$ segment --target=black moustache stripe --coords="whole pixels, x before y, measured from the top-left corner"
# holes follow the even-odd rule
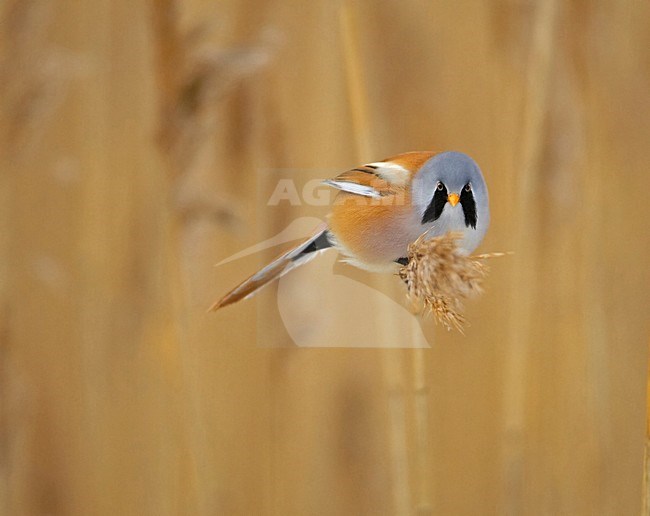
[[[433,197],[424,214],[421,223],[423,224],[437,220],[441,215],[447,201],[448,193],[446,188],[443,184],[443,189],[441,190],[435,189]]]
[[[476,204],[472,190],[467,191],[464,187],[461,192],[460,198],[460,202],[462,206],[464,214],[465,222],[466,226],[476,229],[477,221],[477,217]]]

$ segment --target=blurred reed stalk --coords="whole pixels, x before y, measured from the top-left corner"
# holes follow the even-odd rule
[[[388,395],[390,456],[392,465],[392,484],[394,511],[399,516],[409,515],[411,511],[410,489],[408,476],[409,468],[406,428],[406,413],[403,387],[404,383],[401,356],[392,350],[382,350],[382,371]],[[347,1],[342,3],[340,11],[340,29],[347,84],[347,91],[357,154],[356,159],[360,162],[371,159],[369,103],[364,78],[360,46],[357,35],[359,30],[352,3]],[[373,310],[377,323],[379,335],[388,340],[399,337],[391,323],[391,314],[382,309],[381,305],[376,305]]]
[[[191,95],[199,95],[201,84],[196,84],[193,91],[190,85],[194,80],[188,72],[192,67],[192,57],[187,36],[181,30],[177,2],[173,0],[152,0],[151,5],[158,92],[160,92],[158,142],[161,155],[166,166],[172,187],[177,186],[173,180],[181,181],[190,174],[194,162],[191,155],[197,152],[196,143],[191,143],[196,136],[198,120],[201,115],[206,116]],[[197,514],[209,514],[207,495],[211,489],[205,484],[206,454],[195,454],[196,450],[208,449],[206,436],[201,432],[200,401],[195,376],[192,372],[196,367],[198,359],[189,352],[192,347],[185,344],[189,341],[188,317],[188,296],[183,274],[182,245],[182,223],[175,217],[169,221],[170,238],[166,239],[169,246],[168,255],[171,259],[169,266],[170,281],[173,285],[172,292],[180,293],[170,300],[173,307],[174,319],[173,326],[179,348],[178,353],[182,378],[184,417],[183,434],[190,461],[191,479],[189,483],[192,488],[188,496]]]
[[[648,363],[646,395],[646,422],[645,445],[645,454],[643,464],[643,516],[647,516],[650,515],[650,345],[649,348]]]
[[[429,395],[430,391],[427,380],[428,377],[425,358],[426,348],[415,348],[412,355],[413,375],[413,387],[415,400],[416,464],[416,515],[421,516],[427,516],[432,515],[434,510],[430,493],[430,485],[429,442],[429,423],[428,419],[429,413]]]
[[[382,371],[388,395],[388,404],[392,469],[394,513],[398,515],[408,515],[413,513],[413,504],[409,474],[411,470],[409,459],[408,438],[408,422],[406,406],[403,350],[382,350]],[[359,38],[362,25],[358,23],[353,2],[346,1],[340,6],[340,27],[347,82],[347,89],[358,161],[375,159],[371,141],[371,118]],[[428,497],[429,473],[427,447],[428,395],[424,349],[412,349],[414,375],[413,388],[415,395],[416,449],[414,455],[417,459],[416,473],[418,477],[416,508],[419,514],[428,514],[431,506]],[[374,311],[380,335],[388,345],[403,342],[412,332],[398,328],[392,313],[379,305]],[[390,288],[394,288],[394,277],[377,278]]]
[[[186,440],[190,464],[192,492],[188,495],[198,514],[211,514],[214,505],[213,488],[207,484],[211,465],[208,461],[208,454],[199,452],[210,448],[200,404],[201,396],[196,371],[201,360],[194,346],[186,344],[196,337],[192,326],[191,300],[186,273],[193,264],[187,263],[185,254],[188,223],[200,217],[227,224],[237,220],[233,204],[215,192],[207,191],[203,186],[202,177],[216,169],[216,146],[220,124],[220,102],[245,78],[256,72],[269,61],[270,51],[262,45],[224,50],[204,41],[207,29],[199,23],[184,29],[181,25],[180,3],[175,0],[151,0],[151,7],[155,53],[155,68],[159,98],[159,122],[157,140],[160,152],[166,167],[170,186],[170,202],[175,210],[169,221],[168,256],[170,256],[169,275],[176,295],[172,301],[174,317],[172,324],[177,335],[178,351],[183,386],[184,432],[182,439]]]
[[[539,241],[540,221],[539,211],[535,199],[539,190],[540,168],[544,145],[544,130],[548,108],[549,86],[556,41],[556,30],[559,8],[557,0],[535,3],[535,16],[527,67],[527,87],[524,106],[519,180],[515,213],[527,213],[526,218],[518,217],[518,226],[515,231],[515,251],[517,255],[513,271],[510,338],[506,356],[504,390],[504,439],[502,451],[504,488],[501,514],[512,515],[523,514],[523,488],[525,445],[524,441],[526,410],[526,384],[528,360],[528,341],[531,334],[533,310],[532,301],[538,297],[535,291],[536,279],[537,249],[534,243]]]
[[[15,165],[21,160],[30,157],[49,120],[54,114],[57,107],[63,102],[67,88],[74,71],[70,53],[53,49],[47,44],[48,28],[53,17],[51,4],[39,0],[8,0],[0,3],[0,89],[0,157],[8,160],[4,168]]]
[[[32,421],[36,403],[34,397],[25,394],[25,380],[16,364],[20,362],[26,350],[18,350],[12,338],[11,318],[16,300],[15,283],[13,266],[18,265],[12,255],[16,251],[19,238],[14,225],[21,199],[15,195],[19,175],[25,172],[38,153],[37,144],[65,94],[69,70],[48,46],[48,30],[51,26],[51,10],[47,2],[40,0],[5,0],[0,3],[0,514],[26,514],[36,509],[34,500],[42,497],[41,486],[36,482],[29,484],[35,467],[33,458],[35,427]]]

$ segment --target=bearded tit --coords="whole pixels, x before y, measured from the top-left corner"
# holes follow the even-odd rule
[[[469,254],[480,244],[489,226],[490,217],[487,186],[478,165],[467,155],[457,152],[410,152],[354,168],[323,182],[339,191],[334,200],[326,225],[320,228],[309,238],[245,280],[210,308],[214,310],[252,296],[263,287],[330,248],[336,248],[349,263],[363,269],[380,272],[395,271],[395,263],[407,264],[407,247],[426,231],[428,238],[445,235],[448,231],[462,234],[459,244],[461,252]]]

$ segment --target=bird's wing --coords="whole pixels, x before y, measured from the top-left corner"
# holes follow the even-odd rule
[[[378,198],[394,194],[406,185],[410,176],[409,171],[400,165],[389,162],[377,162],[363,165],[347,171],[340,174],[334,178],[323,182],[328,185],[343,191],[362,196]]]
[[[325,184],[346,192],[362,196],[378,198],[395,194],[405,188],[412,176],[426,160],[435,154],[431,152],[410,152],[377,162],[369,163],[344,172],[334,178],[323,181]]]

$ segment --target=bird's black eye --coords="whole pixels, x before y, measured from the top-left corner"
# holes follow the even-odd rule
[[[437,190],[442,191],[444,189],[444,185],[440,182],[438,182],[437,185]]]
[[[469,183],[467,183],[464,188],[464,189],[466,192],[470,192],[471,190],[471,184]]]

